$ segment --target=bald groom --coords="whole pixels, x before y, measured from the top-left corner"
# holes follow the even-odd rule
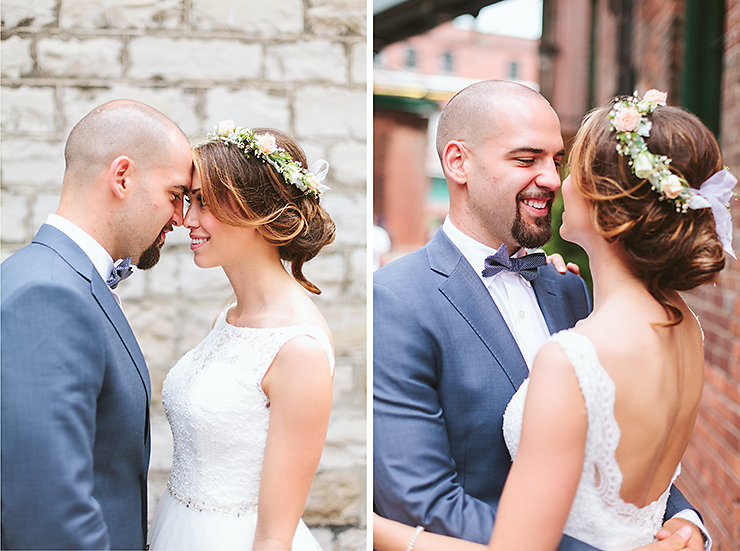
[[[156,265],[167,232],[182,222],[182,198],[189,186],[192,173],[191,149],[186,136],[170,119],[147,105],[129,100],[117,100],[95,108],[70,131],[65,148],[65,169],[59,206],[41,227],[31,243],[7,259],[1,266],[2,380],[2,494],[1,549],[144,549],[146,541],[146,488],[150,446],[149,431],[150,379],[143,356],[113,290],[121,276],[114,269],[114,260],[129,258],[142,270]]]

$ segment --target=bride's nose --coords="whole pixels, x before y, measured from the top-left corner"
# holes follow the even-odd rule
[[[199,223],[192,204],[188,208],[183,221],[183,225],[188,228],[198,227]]]

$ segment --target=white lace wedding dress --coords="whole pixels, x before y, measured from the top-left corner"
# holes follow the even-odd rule
[[[317,340],[326,350],[333,371],[334,359],[328,336],[316,326],[302,325],[268,328],[235,327],[226,322],[227,309],[220,314],[213,328],[203,341],[183,356],[169,372],[163,384],[162,400],[174,439],[173,465],[167,487],[155,515],[150,532],[151,550],[251,550],[255,533],[259,489],[270,413],[269,402],[261,387],[263,377],[281,347],[292,338],[305,334]],[[296,530],[292,550],[321,550],[301,519]]]
[[[652,542],[655,534],[661,529],[670,487],[655,501],[641,508],[623,501],[620,496],[622,474],[616,459],[616,452],[620,437],[620,430],[614,416],[615,386],[611,378],[599,362],[594,346],[588,338],[570,329],[553,335],[551,339],[558,343],[568,356],[578,380],[587,410],[588,424],[583,471],[564,531],[568,535],[605,551],[629,550]],[[516,454],[520,440],[524,405],[529,382],[527,378],[511,399],[505,412],[503,430],[506,443],[513,458]],[[674,475],[673,480],[679,475],[680,464]]]

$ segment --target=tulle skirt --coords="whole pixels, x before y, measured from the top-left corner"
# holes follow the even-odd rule
[[[149,534],[151,551],[204,551],[251,550],[256,529],[257,513],[227,514],[188,507],[173,497],[166,490],[157,509]],[[302,520],[300,520],[293,538],[292,551],[321,551],[320,547]]]

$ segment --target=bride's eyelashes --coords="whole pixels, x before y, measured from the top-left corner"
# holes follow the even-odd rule
[[[202,196],[199,192],[194,194],[194,196],[195,197],[191,197],[192,194],[185,195],[184,198],[185,201],[189,206],[194,198],[196,202],[197,200],[198,205],[202,208],[206,206]]]

